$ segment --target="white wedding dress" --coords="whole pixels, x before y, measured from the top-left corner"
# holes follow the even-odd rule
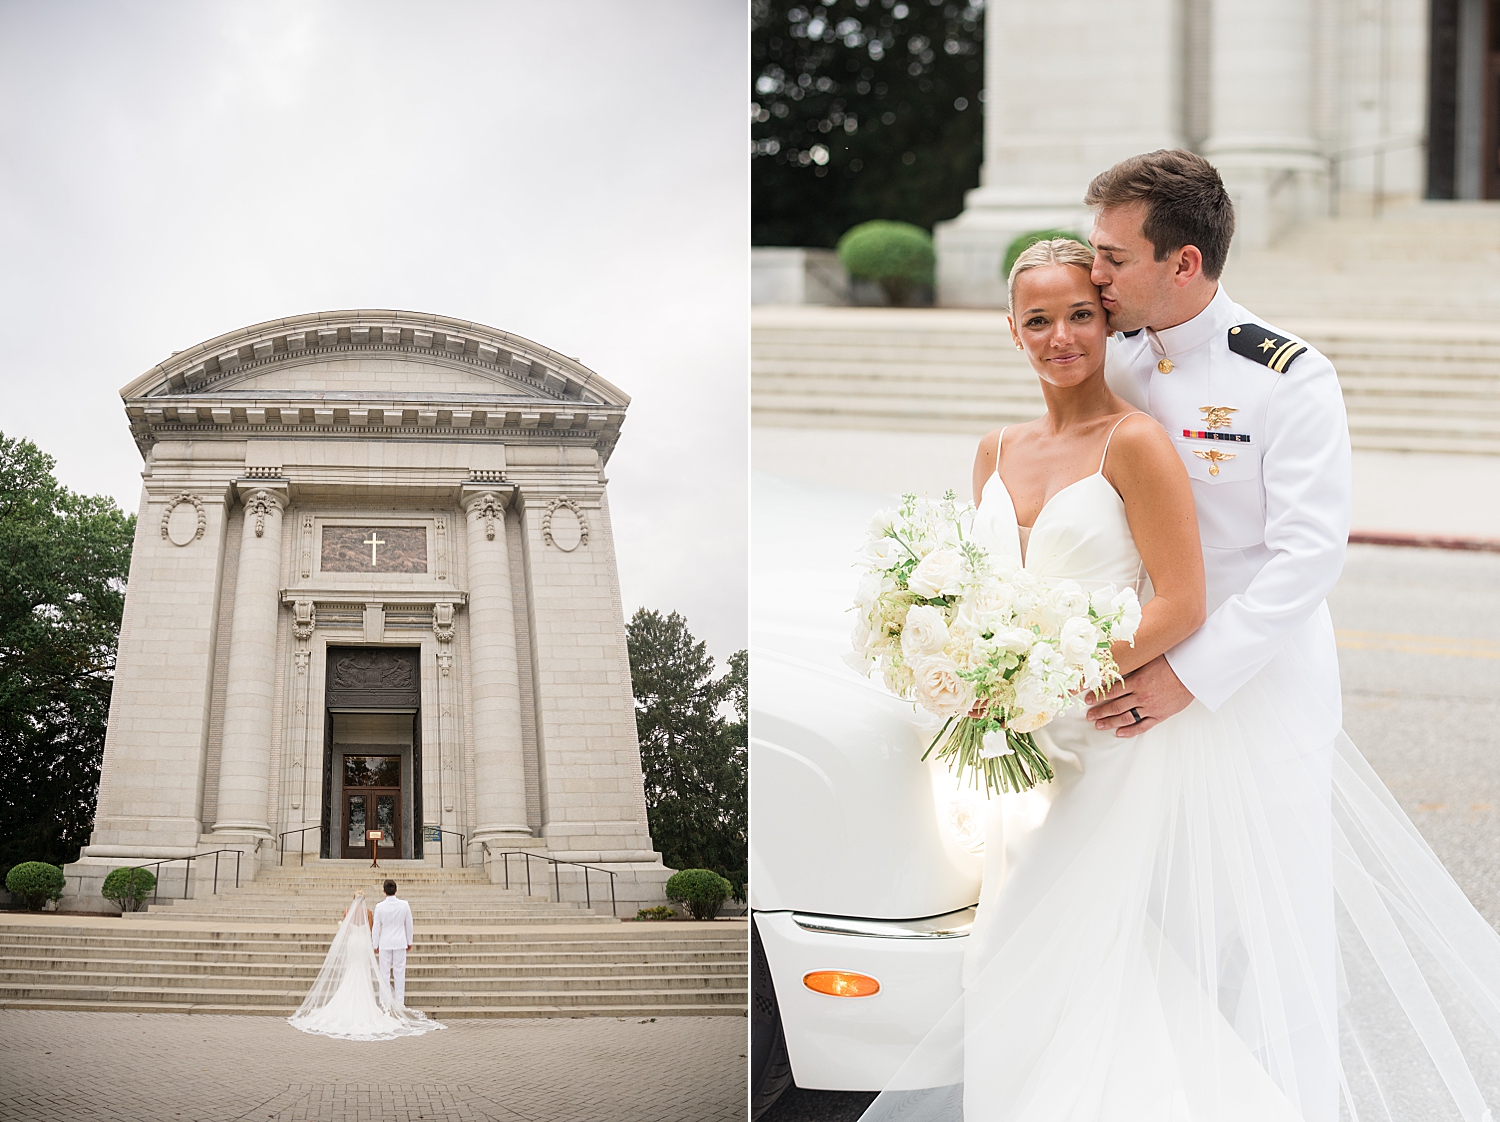
[[[363,894],[356,895],[334,937],[322,967],[301,1007],[288,1021],[301,1031],[350,1040],[372,1041],[415,1035],[446,1027],[420,1012],[395,1003],[388,980],[379,975]]]
[[[1058,772],[1054,782],[1025,795],[996,798],[990,805],[981,901],[965,958],[965,994],[931,1032],[863,1116],[869,1122],[886,1119],[985,1122],[1447,1122],[1485,1122],[1500,1096],[1500,936],[1478,915],[1347,736],[1321,746],[1279,716],[1288,709],[1258,677],[1212,714],[1199,703],[1135,739],[1095,730],[1079,710],[1059,717],[1036,736]],[[1025,568],[1093,589],[1132,586],[1147,600],[1151,590],[1119,496],[1100,471],[1054,494],[1030,530]],[[1019,531],[1011,499],[997,473],[985,486],[973,533],[1000,564],[1021,564]],[[1016,827],[1039,816],[1015,813],[1028,800],[1049,803],[1034,829]]]

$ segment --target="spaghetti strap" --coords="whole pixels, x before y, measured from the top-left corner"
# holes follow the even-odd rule
[[[1097,474],[1102,473],[1110,443],[1115,432],[1123,421],[1134,415],[1145,415],[1143,411],[1133,411],[1120,418],[1112,428],[1108,437],[1107,437]],[[998,444],[997,446],[997,471],[998,469]]]
[[[1008,425],[1000,429],[997,437],[996,454],[996,461],[994,471],[995,476],[1000,476],[1001,449],[1003,444],[1003,437]]]

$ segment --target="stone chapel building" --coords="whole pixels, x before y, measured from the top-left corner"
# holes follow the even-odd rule
[[[302,850],[325,859],[458,859],[487,865],[507,847],[616,870],[619,901],[660,902],[667,873],[650,840],[604,471],[630,399],[590,369],[531,341],[474,323],[403,311],[358,310],[304,315],[242,328],[172,355],[120,391],[144,464],[143,485],[92,841],[70,867],[64,907],[99,908],[102,879],[111,869],[224,848],[241,852],[242,876]]]

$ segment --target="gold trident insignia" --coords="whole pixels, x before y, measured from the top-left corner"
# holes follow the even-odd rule
[[[1219,463],[1234,459],[1236,454],[1226,453],[1217,450],[1195,451],[1194,454],[1201,459],[1209,462],[1209,474],[1216,477],[1219,473]]]
[[[1210,430],[1229,427],[1231,423],[1230,414],[1238,411],[1237,407],[1213,406],[1199,407],[1204,416],[1205,427]]]

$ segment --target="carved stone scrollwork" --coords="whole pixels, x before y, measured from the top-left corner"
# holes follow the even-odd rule
[[[454,624],[454,605],[450,603],[438,603],[433,605],[433,630],[438,642],[442,645],[439,649],[437,659],[441,674],[446,678],[450,674],[453,658],[451,646],[455,631]]]
[[[255,533],[258,538],[264,536],[265,522],[266,515],[273,510],[279,510],[285,505],[282,497],[274,493],[263,490],[257,490],[246,503],[246,515],[255,517]]]
[[[542,534],[546,543],[566,552],[570,552],[587,544],[589,531],[588,521],[581,506],[569,497],[557,497],[548,503],[542,519]]]
[[[467,510],[470,516],[481,518],[485,521],[486,540],[495,540],[497,518],[503,522],[505,503],[501,496],[493,492],[486,492],[476,496],[467,503]]]
[[[181,492],[168,503],[161,520],[160,530],[161,536],[178,546],[185,546],[203,537],[206,531],[207,517],[201,498],[188,492]],[[173,513],[183,504],[192,504],[196,514],[196,526],[179,524],[177,533],[172,532]]]

